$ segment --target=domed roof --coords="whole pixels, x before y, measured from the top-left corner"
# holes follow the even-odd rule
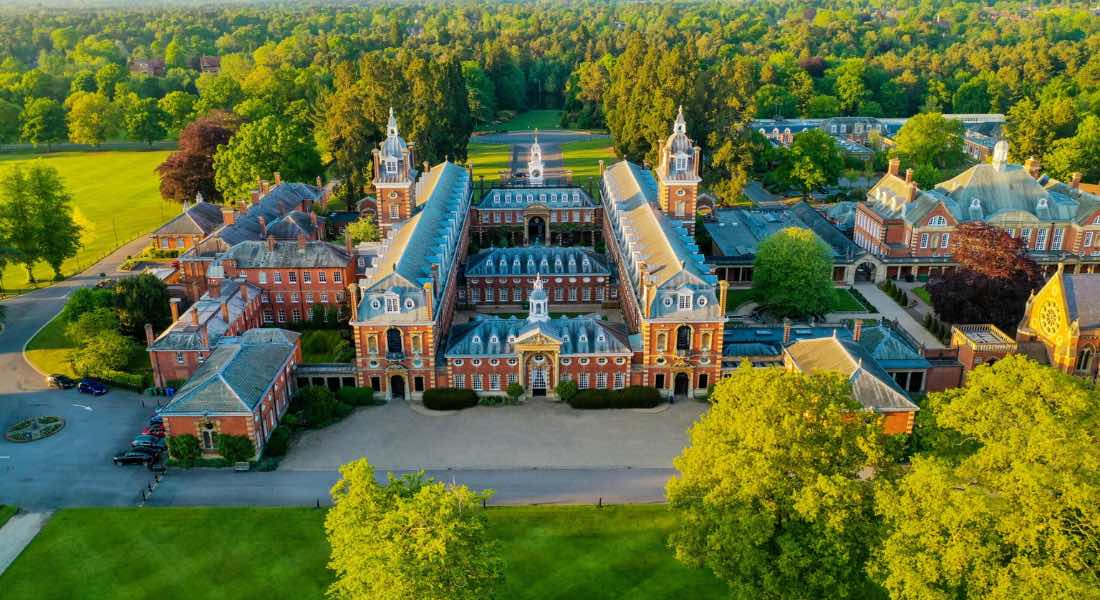
[[[382,157],[401,159],[407,150],[407,143],[400,137],[396,120],[393,110],[391,106],[389,113],[387,128],[387,136],[382,145]]]
[[[686,134],[686,122],[683,115],[682,106],[680,106],[677,117],[674,123],[673,134],[666,140],[666,146],[673,155],[682,154],[690,156],[694,151],[692,142]]]

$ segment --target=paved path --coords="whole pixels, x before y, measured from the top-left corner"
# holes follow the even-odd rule
[[[540,143],[543,153],[544,179],[554,179],[562,177],[564,173],[564,160],[561,145],[557,143]],[[521,171],[526,173],[530,156],[531,143],[514,143],[512,147],[510,170],[514,173]]]
[[[597,139],[609,139],[608,135],[584,131],[562,130],[547,130],[538,132],[540,143],[544,144],[561,144],[569,142]],[[533,142],[534,131],[518,131],[516,132],[483,134],[471,136],[471,143],[502,144],[529,144]]]
[[[881,312],[882,316],[895,321],[912,336],[926,347],[936,349],[944,348],[943,344],[929,332],[904,309],[888,296],[873,283],[858,283],[854,285],[866,299]]]
[[[0,530],[0,575],[2,575],[38,533],[52,513],[48,512],[23,513],[22,512],[12,517]]]

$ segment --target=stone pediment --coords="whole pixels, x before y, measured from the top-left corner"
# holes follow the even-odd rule
[[[562,344],[560,339],[539,328],[525,333],[518,336],[514,344],[517,349],[527,349],[537,347],[541,348],[550,347],[558,348]]]

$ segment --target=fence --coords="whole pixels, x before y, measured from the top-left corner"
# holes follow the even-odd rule
[[[64,152],[86,152],[132,150],[175,150],[178,146],[178,142],[174,140],[166,140],[151,143],[126,141],[106,142],[96,146],[83,144],[61,143],[46,145],[20,144],[0,144],[0,154],[44,154]]]

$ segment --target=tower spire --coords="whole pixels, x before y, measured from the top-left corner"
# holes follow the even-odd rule
[[[548,305],[548,297],[544,289],[543,282],[541,279],[541,274],[537,272],[536,279],[533,283],[533,289],[529,301],[529,314],[527,319],[528,323],[549,322]]]
[[[388,121],[387,126],[387,136],[394,137],[398,136],[398,127],[393,108],[392,105],[389,109]]]

